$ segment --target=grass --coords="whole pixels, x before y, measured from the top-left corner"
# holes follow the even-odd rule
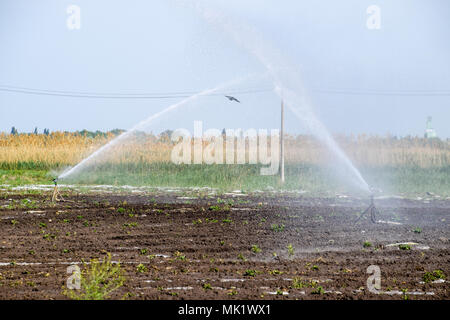
[[[112,151],[108,158],[89,167],[70,183],[122,185],[159,187],[209,187],[227,191],[239,189],[246,191],[272,189],[297,190],[301,189],[313,192],[346,192],[350,188],[337,177],[335,168],[326,164],[333,164],[332,157],[313,138],[306,136],[286,136],[286,181],[284,185],[280,185],[278,176],[260,176],[261,165],[176,165],[170,162],[170,154],[174,144],[161,137],[141,134],[133,138],[126,144]],[[413,138],[373,137],[361,136],[356,138],[337,137],[338,142],[351,158],[369,184],[389,193],[402,193],[406,195],[422,194],[428,192],[450,197],[450,155],[449,140]],[[0,134],[0,184],[14,186],[34,184],[50,184],[57,171],[76,164],[87,155],[114,137],[114,134],[100,135],[95,138],[78,134],[64,133],[54,133],[49,136],[41,135],[20,135],[16,136]],[[218,199],[218,204],[225,205],[224,201]]]

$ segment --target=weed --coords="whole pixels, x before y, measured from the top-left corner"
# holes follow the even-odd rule
[[[431,272],[425,272],[425,273],[422,278],[422,280],[426,283],[432,282],[441,279],[446,279],[446,277],[443,271],[438,269]]]
[[[136,269],[137,272],[140,273],[145,273],[149,270],[148,269],[145,265],[141,264],[139,264]]]
[[[400,246],[399,244],[399,249],[402,250],[411,250],[411,249],[410,245],[406,244],[401,244]]]
[[[249,269],[245,271],[244,275],[246,276],[255,277],[257,273],[257,272],[258,271]]]
[[[283,291],[284,290],[278,289],[277,288],[276,294],[279,295],[283,295],[284,294]]]
[[[234,289],[232,289],[227,293],[230,297],[231,296],[237,295],[238,292]]]
[[[123,227],[127,227],[131,228],[133,227],[137,227],[138,224],[135,222],[131,222],[133,223],[127,223],[123,224]]]
[[[66,289],[63,294],[72,299],[77,300],[103,300],[109,298],[114,291],[123,286],[125,279],[123,270],[121,268],[120,264],[111,263],[111,254],[107,252],[107,256],[101,262],[97,259],[90,260],[90,264],[83,263],[85,264],[80,276],[80,290],[70,290]]]
[[[311,294],[316,294],[320,295],[324,294],[324,289],[320,286],[318,286],[315,290],[311,291]]]
[[[311,281],[304,280],[301,278],[295,277],[297,278],[294,278],[292,283],[292,287],[296,289],[308,288],[314,288],[316,287],[318,283],[316,281],[310,280]]]
[[[175,256],[177,260],[184,261],[186,260],[186,256],[181,253],[182,252],[177,251],[174,253],[174,257]]]
[[[282,275],[283,273],[282,271],[276,270],[273,270],[269,271],[269,274],[274,275]]]
[[[292,244],[289,244],[287,247],[289,256],[294,256],[294,248]]]
[[[256,254],[261,252],[262,250],[257,246],[259,245],[252,245],[251,250],[252,252]]]
[[[211,290],[212,288],[211,284],[207,283],[205,283],[202,285],[203,289],[207,290]]]
[[[272,230],[276,232],[280,232],[284,231],[285,225],[283,224],[280,225],[276,224],[272,224],[271,227]]]
[[[368,241],[365,241],[363,245],[364,248],[368,248],[372,247],[372,243]]]
[[[238,256],[238,260],[239,259],[245,262],[246,260],[247,262],[247,260],[241,252]]]

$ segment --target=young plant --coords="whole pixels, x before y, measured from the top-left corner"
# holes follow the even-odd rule
[[[207,283],[205,283],[202,285],[203,289],[207,290],[211,290],[212,288],[211,284]]]
[[[245,271],[244,275],[246,276],[255,277],[257,273],[257,271],[255,270],[251,270],[249,269]]]
[[[252,245],[251,251],[256,254],[261,252],[262,250],[257,246],[259,245]]]
[[[324,294],[324,289],[320,286],[315,289],[316,290],[311,291],[311,294],[316,294],[320,295]]]
[[[425,273],[422,278],[422,280],[426,283],[432,282],[441,279],[445,279],[446,277],[443,271],[438,269],[439,270],[435,270],[432,272],[425,272]]]
[[[279,225],[277,224],[273,224],[272,223],[271,228],[274,232],[280,232],[284,231],[285,225],[283,224]]]
[[[289,244],[287,247],[289,256],[294,256],[294,246],[293,248],[292,244]]]
[[[136,269],[137,272],[140,273],[146,273],[148,270],[146,266],[142,264],[139,264]]]

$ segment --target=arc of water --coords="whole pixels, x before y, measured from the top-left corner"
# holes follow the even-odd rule
[[[208,95],[220,91],[244,81],[255,75],[249,75],[223,84],[211,89],[204,90],[168,107],[144,120],[140,122],[127,131],[121,134],[97,150],[89,156],[73,167],[59,175],[58,179],[61,180],[75,174],[84,168],[95,159],[123,141],[135,132],[147,126],[155,120],[166,114],[178,109],[186,104],[195,100],[202,96]]]
[[[315,136],[325,144],[336,156],[338,161],[340,161],[348,171],[350,180],[357,186],[366,192],[370,192],[370,188],[359,171],[336,142],[325,126],[321,123],[313,111],[310,103],[306,97],[307,95],[300,77],[293,70],[293,66],[286,62],[287,60],[279,51],[268,45],[259,32],[255,29],[246,24],[236,20],[232,20],[221,12],[212,9],[209,2],[206,6],[202,5],[202,1],[197,0],[192,3],[194,7],[207,22],[218,27],[232,38],[235,42],[257,58],[266,69],[277,89],[275,91],[286,103],[295,116],[307,126]],[[300,90],[300,94],[296,93]]]

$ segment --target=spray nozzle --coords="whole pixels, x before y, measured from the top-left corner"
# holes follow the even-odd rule
[[[55,178],[52,180],[54,183],[56,187],[58,183],[58,178]]]

